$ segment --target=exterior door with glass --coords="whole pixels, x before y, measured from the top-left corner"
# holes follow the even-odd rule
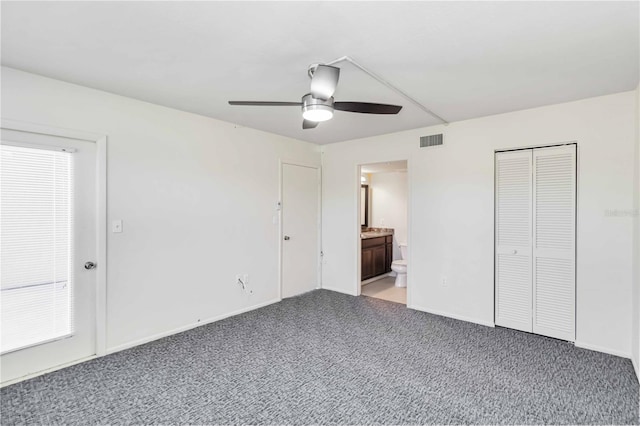
[[[48,135],[2,129],[0,149],[0,204],[1,224],[0,228],[1,266],[0,380],[4,384],[19,378],[84,359],[96,354],[96,274],[97,204],[96,181],[96,143]]]

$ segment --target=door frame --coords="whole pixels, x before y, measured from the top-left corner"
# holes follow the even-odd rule
[[[318,234],[317,253],[316,272],[317,280],[316,289],[322,288],[322,188],[322,169],[320,164],[297,160],[279,159],[278,170],[279,175],[278,180],[279,184],[278,193],[278,199],[276,208],[277,212],[278,228],[278,301],[282,301],[283,273],[283,241],[284,233],[282,216],[283,180],[284,175],[283,170],[285,165],[290,165],[309,168],[316,169],[318,189],[317,218],[317,228]]]
[[[406,161],[407,165],[407,242],[407,261],[408,265],[407,270],[407,299],[406,308],[413,308],[412,299],[412,280],[410,272],[412,263],[412,256],[413,250],[411,249],[412,223],[412,205],[413,201],[412,194],[412,162],[411,158],[395,158],[393,159],[387,159],[367,161],[359,161],[355,166],[355,181],[356,205],[354,219],[355,219],[356,231],[355,237],[357,242],[356,246],[355,267],[356,272],[354,285],[352,293],[355,296],[361,296],[361,236],[361,225],[360,221],[361,207],[361,195],[360,188],[362,184],[361,179],[361,169],[363,165],[387,162]]]
[[[493,324],[495,327],[496,311],[496,278],[495,274],[496,258],[496,181],[495,177],[496,170],[495,166],[496,154],[502,152],[538,149],[574,145],[576,150],[575,161],[575,219],[574,274],[575,279],[574,306],[575,341],[572,342],[575,346],[582,347],[578,337],[578,314],[579,310],[578,299],[579,290],[578,281],[579,276],[578,271],[578,235],[580,220],[579,221],[580,183],[580,146],[577,140],[572,140],[561,142],[508,148],[494,149],[493,162],[493,215],[492,219],[493,241],[493,296],[492,300],[493,306]]]
[[[53,371],[94,358],[107,354],[106,339],[107,266],[107,135],[57,127],[3,118],[0,123],[1,128],[9,130],[68,138],[94,143],[96,147],[96,186],[95,190],[96,198],[96,261],[97,265],[96,272],[95,328],[96,347],[94,355],[34,373],[2,383],[2,387]]]

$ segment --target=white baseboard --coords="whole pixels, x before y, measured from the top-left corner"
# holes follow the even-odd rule
[[[343,289],[335,288],[323,285],[322,288],[322,289],[336,292],[353,296],[358,296],[350,292],[346,291]]]
[[[495,323],[491,321],[486,321],[454,314],[449,313],[425,308],[412,304],[411,306],[407,305],[408,308],[432,314],[436,315],[450,318],[463,321],[490,327],[495,327]]]
[[[637,379],[640,383],[640,372],[638,364],[635,359],[631,358],[632,363],[636,376]]]
[[[578,341],[575,341],[575,346],[581,348],[601,352],[625,358],[631,358],[630,354],[626,352],[615,350],[608,348],[596,345],[586,343]],[[636,368],[636,372],[638,371]]]
[[[244,313],[264,307],[281,301],[281,299],[275,299],[258,304],[245,308],[213,317],[199,322],[186,325],[164,332],[133,341],[110,348],[107,348],[107,354],[111,354],[117,352],[150,342],[179,333],[201,326]]]
[[[88,357],[83,358],[70,362],[29,374],[18,378],[13,379],[0,383],[0,388],[24,381],[38,376],[52,372],[74,365],[94,359],[99,356],[93,355]]]

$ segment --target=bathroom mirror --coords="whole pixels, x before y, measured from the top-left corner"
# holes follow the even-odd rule
[[[361,203],[360,207],[361,213],[360,218],[361,216],[361,227],[368,227],[369,205],[369,185],[361,185]]]

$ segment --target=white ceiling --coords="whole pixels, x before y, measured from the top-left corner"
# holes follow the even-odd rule
[[[299,107],[230,107],[226,100],[261,100],[298,101],[308,90],[307,65],[349,55],[398,87],[450,122],[635,89],[639,79],[639,2],[213,2],[2,2],[2,64],[23,70],[311,142],[328,143],[432,125],[439,122],[353,66],[344,64],[335,100],[351,100],[400,104],[405,108],[396,116],[377,116],[337,112],[333,119],[312,130],[302,130]]]
[[[407,171],[407,160],[400,160],[398,161],[385,162],[368,164],[361,165],[361,173],[366,174],[385,173],[392,172]]]

